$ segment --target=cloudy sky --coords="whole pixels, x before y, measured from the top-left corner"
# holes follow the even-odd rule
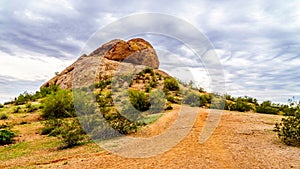
[[[33,92],[38,89],[41,84],[54,76],[55,72],[60,71],[76,60],[87,42],[94,33],[105,26],[126,16],[148,12],[166,14],[177,17],[194,26],[205,35],[214,48],[223,67],[226,88],[226,92],[235,96],[244,95],[255,97],[261,100],[271,100],[275,102],[285,102],[293,96],[300,98],[300,1],[294,1],[241,1],[231,0],[223,1],[219,0],[213,1],[178,1],[170,3],[170,1],[111,1],[107,0],[95,1],[76,0],[72,1],[60,0],[30,0],[26,1],[16,0],[1,0],[0,5],[0,103],[13,98],[23,91]],[[168,46],[169,42],[161,40],[159,44],[153,42],[154,47],[160,49],[164,46]],[[167,27],[160,27],[160,29],[170,29]],[[158,53],[163,54],[164,50]]]

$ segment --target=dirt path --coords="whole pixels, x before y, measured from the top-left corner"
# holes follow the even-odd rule
[[[225,112],[224,113],[218,127],[212,136],[203,144],[198,144],[199,136],[207,118],[207,110],[201,109],[197,115],[196,121],[192,128],[191,132],[177,145],[168,151],[153,157],[145,158],[126,158],[110,153],[106,151],[88,156],[83,158],[74,158],[38,167],[53,168],[150,168],[219,168],[300,168],[300,149],[286,146],[280,143],[272,130],[275,122],[280,121],[281,117],[277,116],[251,113]],[[176,113],[161,117],[159,124],[168,124],[169,120],[176,118]],[[157,133],[157,129],[163,128],[153,125],[147,130]],[[166,127],[170,125],[161,125]],[[156,145],[158,147],[163,145]]]

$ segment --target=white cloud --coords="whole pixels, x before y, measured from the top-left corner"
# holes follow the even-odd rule
[[[62,69],[78,57],[77,55],[87,39],[98,29],[122,17],[139,12],[155,12],[169,14],[181,18],[195,26],[199,30],[203,32],[217,50],[208,52],[206,56],[212,55],[214,51],[220,58],[204,57],[204,62],[213,65],[219,60],[223,66],[228,91],[236,94],[249,95],[260,97],[264,96],[299,95],[300,85],[298,71],[300,67],[300,33],[300,1],[262,1],[258,0],[250,1],[178,1],[171,3],[167,1],[154,2],[142,1],[123,1],[116,4],[110,1],[91,1],[87,2],[83,1],[52,0],[40,1],[0,1],[0,28],[0,69],[0,75],[7,76],[28,80],[46,79]],[[166,59],[162,66],[178,65],[178,62],[197,67],[192,51],[185,47],[180,47],[170,50],[172,45],[171,41],[156,41],[150,37],[150,41],[157,50],[168,50],[172,52],[160,53],[160,59]],[[186,30],[186,37],[193,38],[194,34],[182,24],[177,30]],[[146,20],[133,20],[132,23],[137,25],[149,22]],[[112,31],[116,30],[133,31],[125,28],[115,27]],[[155,27],[160,25],[152,20],[150,27]],[[173,71],[180,72],[180,67]],[[166,60],[173,57],[177,60]],[[160,29],[169,29],[164,26]],[[207,49],[201,45],[201,49]]]
[[[54,73],[58,71],[61,71],[73,62],[75,60],[62,60],[57,58],[45,56],[41,56],[39,53],[37,56],[31,55],[29,55],[25,53],[16,53],[16,56],[10,56],[5,53],[0,52],[0,68],[1,66],[0,76],[8,76],[21,80],[28,80],[32,81],[41,80],[46,80],[51,78],[55,75]]]

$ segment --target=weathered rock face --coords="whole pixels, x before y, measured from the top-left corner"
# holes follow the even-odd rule
[[[147,66],[157,69],[159,67],[159,63],[158,58],[154,49],[149,42],[139,38],[133,39],[126,42],[122,40],[113,40],[103,45],[88,55],[83,55],[75,62],[60,73],[44,84],[43,83],[42,87],[47,87],[51,85],[57,85],[63,89],[72,89],[73,86],[78,87],[86,86],[87,87],[93,83],[108,79],[114,76],[116,71],[124,73],[124,74],[139,71],[143,69]]]
[[[135,64],[144,65],[157,69],[159,66],[159,61],[155,51],[151,44],[143,39],[139,38],[135,38],[137,39],[132,39],[126,42],[121,40],[115,43],[112,48],[108,51],[104,57],[110,60],[121,61]]]

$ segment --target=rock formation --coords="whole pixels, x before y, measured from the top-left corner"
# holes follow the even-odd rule
[[[75,83],[80,84],[80,86],[86,86],[91,85],[91,78],[94,82],[98,82],[113,77],[116,71],[121,72],[125,74],[127,73],[139,71],[143,69],[147,66],[157,69],[159,66],[159,61],[157,56],[155,50],[150,43],[140,38],[135,38],[137,39],[132,39],[126,42],[126,41],[116,39],[104,44],[100,47],[88,55],[84,54],[75,62],[60,73],[44,84],[43,83],[42,87],[47,87],[51,85],[57,85],[64,89],[71,89]]]

